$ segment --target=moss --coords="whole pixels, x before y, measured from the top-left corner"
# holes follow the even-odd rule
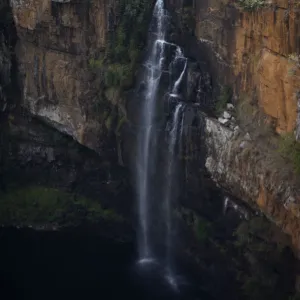
[[[254,11],[260,9],[261,9],[266,5],[265,0],[238,0],[238,5],[246,11]]]
[[[298,175],[300,175],[300,143],[296,141],[293,133],[289,133],[282,135],[280,138],[279,144],[279,148],[278,149],[280,154],[285,158],[289,160],[293,164],[294,172]]]
[[[92,69],[97,69],[102,67],[103,65],[103,59],[101,60],[102,59],[98,59],[90,58],[88,62],[89,67]]]
[[[103,69],[105,76],[105,86],[108,87],[130,88],[133,83],[134,74],[139,62],[141,52],[144,48],[147,40],[147,32],[151,14],[152,2],[147,0],[119,0],[118,14],[120,17],[117,27],[109,34],[109,43],[107,47],[103,58],[89,58],[89,65],[94,67]]]
[[[129,64],[123,64],[115,63],[109,65],[106,71],[104,79],[105,85],[108,87],[117,87],[124,88],[129,87],[132,85],[133,81],[133,75],[132,66]]]
[[[195,220],[194,229],[197,240],[201,242],[207,240],[210,234],[210,223],[206,220],[198,216],[195,216]]]
[[[215,108],[216,114],[219,115],[226,109],[226,105],[231,101],[232,95],[232,88],[229,86],[223,86],[221,90],[220,95],[217,100],[217,102]]]
[[[59,226],[75,225],[82,222],[91,222],[96,223],[101,220],[105,220],[122,221],[122,218],[114,212],[110,210],[103,209],[99,202],[80,196],[60,191],[56,189],[37,186],[33,186],[0,194],[0,223],[6,225],[16,224],[25,225],[36,225],[48,223],[61,225]]]
[[[202,242],[208,239],[211,234],[212,230],[212,224],[206,219],[200,216],[195,212],[192,210],[181,207],[180,210],[177,210],[177,216],[185,222],[187,226],[188,226],[192,229],[197,240],[197,241]]]

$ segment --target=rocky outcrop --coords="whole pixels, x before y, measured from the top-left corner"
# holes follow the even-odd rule
[[[266,1],[264,6],[255,7],[250,11],[243,8],[239,5],[240,1],[223,1],[219,0],[213,1],[174,1],[169,0],[167,5],[182,16],[177,18],[188,20],[190,25],[190,32],[182,30],[176,38],[183,44],[187,45],[186,50],[189,56],[197,59],[206,61],[213,79],[215,90],[220,85],[227,85],[233,89],[236,103],[246,97],[254,99],[262,110],[275,121],[277,132],[290,132],[295,129],[297,113],[297,94],[300,88],[299,83],[300,70],[299,63],[300,46],[299,42],[300,26],[300,9],[297,1],[281,0]]]
[[[96,114],[97,98],[97,87],[93,85],[93,77],[88,67],[89,43],[93,45],[93,49],[102,49],[105,45],[109,11],[103,1],[93,1],[92,8],[89,3],[83,2],[78,3],[47,1],[12,1],[13,12],[19,38],[17,53],[21,75],[21,80],[23,88],[23,96],[22,105],[34,115],[39,117],[61,131],[71,136],[79,142],[99,152],[106,133],[103,119],[101,123],[100,121],[105,109]],[[90,42],[89,37],[93,37]]]
[[[113,51],[119,49],[116,44],[112,46],[119,23],[123,25],[124,3],[113,0],[107,1],[102,0],[90,1],[57,1],[45,0],[41,1],[29,0],[24,1],[17,0],[11,1],[14,19],[17,29],[19,40],[16,50],[19,66],[23,95],[22,106],[41,119],[57,129],[71,136],[80,143],[100,153],[104,153],[107,139],[118,125],[120,120],[125,117],[125,102],[119,91],[119,87],[114,85],[117,76],[123,76],[124,68],[119,64],[109,62],[112,66],[107,72],[108,65],[106,60],[111,46]],[[143,11],[152,3],[148,1],[148,4],[143,6]],[[147,25],[147,17],[141,20],[148,26]],[[133,13],[140,10],[136,9],[129,12]],[[125,80],[129,80],[129,74]]]
[[[300,241],[300,216],[299,212],[300,204],[299,200],[300,191],[296,182],[293,182],[293,174],[287,170],[290,168],[276,150],[268,150],[257,142],[252,140],[249,135],[242,134],[225,127],[215,120],[209,118],[205,118],[205,124],[207,155],[205,164],[213,179],[223,188],[246,202],[256,209],[261,210],[270,220],[276,224],[286,233],[290,236],[293,247],[299,257]]]
[[[201,95],[196,101],[198,105],[210,108],[213,102],[224,102],[226,109],[226,102],[231,101],[237,109],[233,114],[235,121],[244,131],[234,131],[234,127],[224,115],[224,111],[219,112],[219,121],[206,117],[200,121],[205,130],[205,137],[200,137],[195,134],[186,147],[196,149],[193,157],[188,157],[193,162],[187,164],[189,177],[200,179],[195,163],[199,166],[201,159],[194,160],[196,156],[204,157],[207,170],[217,184],[231,194],[247,202],[258,211],[261,211],[284,231],[290,235],[294,250],[299,255],[300,244],[299,237],[299,184],[292,167],[278,152],[278,146],[268,142],[274,138],[273,127],[278,134],[296,131],[296,139],[299,134],[299,116],[298,112],[300,67],[299,62],[300,46],[299,42],[300,24],[300,8],[297,1],[280,0],[266,1],[263,5],[255,7],[251,10],[243,8],[240,1],[169,1],[168,5],[178,23],[173,38],[179,44],[183,45],[186,54],[189,58],[205,63],[205,68],[211,76],[211,86],[213,101],[208,101]],[[198,151],[206,144],[206,154]],[[223,91],[231,89],[232,96]],[[255,118],[259,115],[261,119],[258,123]],[[246,136],[250,126],[252,131]],[[194,182],[191,178],[188,183]]]

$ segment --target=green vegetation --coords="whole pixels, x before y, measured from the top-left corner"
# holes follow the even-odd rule
[[[299,175],[300,173],[300,143],[296,141],[293,133],[288,133],[286,134],[281,136],[279,142],[279,151],[282,156],[290,161],[293,165],[294,170],[297,175]]]
[[[229,86],[223,86],[221,90],[220,95],[217,100],[217,102],[215,108],[216,114],[219,115],[223,113],[223,112],[226,108],[227,103],[229,103],[232,97],[232,88]]]
[[[211,233],[212,228],[212,224],[206,219],[200,216],[195,212],[192,210],[184,208],[180,207],[182,208],[177,212],[177,214],[186,224],[188,226],[192,229],[198,241],[202,242],[208,239]]]
[[[194,229],[197,240],[202,242],[203,241],[207,240],[209,238],[210,228],[211,230],[210,223],[209,224],[208,221],[198,216],[195,216],[194,227]]]
[[[103,58],[102,60],[98,59],[99,60],[92,58],[90,58],[88,62],[89,67],[92,69],[97,69],[102,67],[103,65]]]
[[[55,224],[62,226],[75,225],[86,222],[96,223],[102,220],[122,221],[122,218],[114,212],[114,211],[102,208],[99,202],[79,196],[61,191],[56,189],[37,186],[37,187],[34,186],[11,191],[7,193],[0,193],[0,224],[9,225],[15,224],[22,225],[32,225]]]
[[[107,69],[105,75],[104,79],[106,87],[123,87],[130,86],[132,83],[133,78],[132,77],[133,67],[132,65],[122,64],[114,63],[116,64],[110,64]]]
[[[104,76],[104,83],[106,87],[113,87],[122,89],[131,87],[134,79],[135,71],[137,67],[141,52],[144,48],[147,38],[147,34],[148,26],[151,14],[150,13],[152,5],[150,0],[121,0],[119,4],[118,11],[120,18],[118,25],[110,34],[109,39],[109,44],[106,49],[101,58],[89,58],[89,67],[93,69],[102,69]]]
[[[244,9],[244,10],[249,11],[254,11],[258,9],[260,9],[264,7],[266,3],[265,4],[265,0],[238,0],[238,5]]]

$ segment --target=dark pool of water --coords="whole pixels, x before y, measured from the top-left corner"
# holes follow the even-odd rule
[[[2,299],[70,299],[74,298],[89,299],[152,299],[197,299],[208,300],[212,298],[201,290],[196,284],[191,284],[186,273],[177,276],[178,290],[174,289],[163,276],[164,273],[158,263],[140,267],[135,261],[136,256],[134,246],[128,243],[117,243],[86,231],[74,230],[63,232],[39,232],[31,230],[0,229],[0,285],[1,295],[8,295]]]

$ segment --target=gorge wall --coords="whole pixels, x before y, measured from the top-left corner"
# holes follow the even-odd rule
[[[19,174],[32,182],[38,177],[39,183],[76,190],[85,195],[96,194],[109,207],[109,196],[116,192],[119,196],[115,206],[132,213],[132,205],[122,202],[122,197],[128,193],[129,175],[126,168],[136,156],[133,145],[136,122],[136,108],[132,95],[145,49],[148,25],[154,1],[80,0],[11,0],[2,2],[2,7],[9,7],[16,30],[16,41],[9,41],[4,32],[0,37],[0,80],[1,140],[0,155],[1,159],[0,182],[19,181],[9,174]],[[213,221],[215,204],[207,201],[210,197],[203,187],[210,183],[209,176],[228,194],[243,200],[258,212],[262,212],[284,232],[290,236],[293,250],[299,255],[300,244],[299,184],[291,162],[276,151],[278,134],[298,132],[299,75],[300,15],[296,1],[274,0],[252,11],[247,11],[239,6],[239,1],[203,0],[167,0],[166,4],[172,15],[172,28],[169,33],[171,39],[182,47],[188,62],[185,91],[188,108],[185,113],[185,145],[182,154],[184,191],[181,200],[182,206],[207,215]],[[227,103],[231,101],[234,107],[230,113],[235,119],[222,124],[215,116],[223,113]],[[182,215],[198,226],[199,221],[194,214],[183,211]],[[218,199],[218,216],[222,214],[222,200]],[[223,101],[221,111],[215,112],[214,106]],[[231,222],[230,218],[222,221],[220,229]],[[211,261],[208,268],[217,264]],[[226,95],[225,89],[233,91]],[[209,251],[215,251],[215,245]]]
[[[207,118],[205,122],[208,156],[206,160],[206,167],[216,182],[231,193],[260,209],[285,232],[291,236],[294,249],[299,254],[299,189],[298,176],[293,170],[297,164],[295,161],[291,162],[278,154],[278,137],[273,132],[279,133],[284,137],[291,135],[298,139],[299,90],[300,12],[298,1],[275,1],[266,1],[263,5],[248,9],[242,6],[242,1],[168,1],[171,8],[182,6],[176,13],[179,20],[193,11],[192,29],[188,36],[185,29],[177,38],[188,45],[187,50],[190,56],[197,60],[204,60],[213,79],[213,90],[221,90],[221,96],[214,98],[222,103],[227,96],[222,87],[228,87],[233,93],[230,100],[236,107],[236,112],[232,115],[237,119],[234,125],[224,126]],[[296,142],[292,148],[297,148]]]

